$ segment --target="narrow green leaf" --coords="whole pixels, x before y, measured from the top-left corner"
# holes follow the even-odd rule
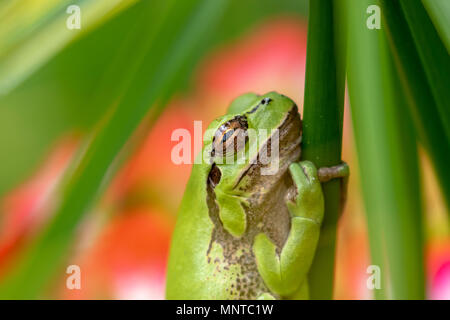
[[[303,117],[302,159],[312,161],[318,167],[337,165],[341,163],[342,130],[343,122],[344,89],[345,77],[343,65],[338,66],[338,62],[343,62],[337,53],[335,42],[335,18],[333,8],[336,3],[332,0],[310,0],[306,67],[305,90]],[[325,214],[317,251],[309,275],[310,295],[311,299],[331,299],[333,292],[334,266],[336,231],[340,202],[340,183],[337,179],[323,184],[323,188],[325,199]]]
[[[449,74],[442,74],[438,69],[447,70],[450,66],[449,56],[444,52],[445,58],[442,54],[442,48],[436,47],[437,57],[422,48],[424,52],[421,60],[419,54],[398,0],[382,0],[386,31],[387,36],[399,74],[401,82],[415,126],[418,135],[422,143],[430,155],[448,207],[450,207],[450,172],[447,167],[450,162],[450,138],[445,124],[450,120],[449,105],[450,98],[447,87]],[[428,22],[422,21],[425,29]],[[446,82],[436,83],[439,79]],[[433,39],[433,35],[429,33],[430,39]],[[425,58],[433,60],[424,62]],[[437,77],[429,81],[431,77]]]
[[[450,56],[441,40],[420,0],[401,0],[400,3],[407,21],[418,52],[440,116],[446,132],[448,141],[450,141],[450,92],[449,88],[450,80]]]
[[[150,32],[155,36],[149,36],[147,45],[134,44],[139,48],[146,50],[139,61],[130,61],[131,76],[123,78],[126,89],[120,96],[116,106],[100,125],[72,175],[70,176],[54,218],[32,245],[13,272],[0,286],[0,298],[33,298],[40,297],[50,278],[64,273],[62,266],[76,229],[85,213],[89,210],[97,197],[111,164],[149,109],[161,96],[165,97],[167,93],[175,88],[188,65],[197,59],[200,54],[199,50],[213,30],[224,9],[225,1],[193,0],[180,2],[175,0],[166,1],[168,10],[156,32]],[[153,8],[151,1],[142,1],[142,14],[144,19]]]
[[[380,3],[369,0],[347,0],[349,22],[348,35],[348,84],[351,106],[353,127],[357,150],[360,174],[368,225],[372,264],[380,267],[382,280],[380,289],[374,289],[375,297],[379,299],[391,298],[396,299],[424,299],[424,260],[422,239],[421,200],[416,136],[410,115],[403,96],[398,77],[388,48],[383,29],[369,29],[365,24],[370,15],[366,13],[369,6]]]
[[[422,0],[423,4],[425,7],[428,13],[432,19],[435,26],[440,35],[441,38],[445,44],[448,52],[450,52],[450,1],[446,0]]]

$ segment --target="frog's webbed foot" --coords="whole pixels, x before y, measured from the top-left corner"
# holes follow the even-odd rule
[[[308,300],[309,298],[309,288],[308,281],[306,278],[295,293],[290,296],[286,297],[289,300]],[[270,293],[266,292],[261,294],[257,297],[257,300],[278,300]]]
[[[339,165],[330,167],[322,167],[318,169],[318,175],[319,181],[323,183],[329,181],[333,179],[340,178],[341,185],[340,196],[340,210],[342,214],[342,212],[346,202],[347,194],[348,181],[350,172],[348,164],[344,162]]]
[[[302,161],[298,163],[292,163],[289,168],[297,193],[293,200],[288,200],[286,204],[290,212],[293,217],[300,217],[310,219],[319,224],[322,222],[324,210],[324,202],[322,190],[318,173],[318,171],[313,163],[309,161]]]
[[[309,298],[309,288],[308,281],[306,278],[295,293],[290,296],[286,297],[286,299],[291,300],[308,300]],[[277,300],[271,293],[265,292],[257,297],[257,300]]]
[[[292,295],[288,297],[287,298],[287,299],[292,300],[309,300],[309,286],[308,279],[305,279],[298,290]]]
[[[276,300],[276,299],[272,294],[265,292],[267,293],[264,293],[258,296],[257,300]]]

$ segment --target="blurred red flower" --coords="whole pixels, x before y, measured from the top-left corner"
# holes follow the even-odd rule
[[[124,211],[111,219],[102,231],[91,248],[70,260],[74,264],[79,265],[81,270],[81,290],[70,290],[64,287],[62,291],[63,298],[74,299],[94,299],[98,298],[125,299],[163,299],[165,290],[165,271],[171,233],[174,225],[172,217],[168,214],[147,208]]]
[[[427,263],[428,285],[428,299],[445,300],[450,300],[450,239],[444,239],[435,239],[430,241],[427,245]]]
[[[59,140],[42,165],[28,180],[5,196],[0,203],[0,212],[2,212],[0,223],[0,275],[4,272],[8,265],[22,246],[37,230],[49,217],[53,200],[52,194],[68,164],[77,146],[77,138],[70,136]]]

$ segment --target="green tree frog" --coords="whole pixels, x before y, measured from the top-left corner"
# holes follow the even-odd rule
[[[324,200],[320,181],[348,175],[348,168],[345,164],[329,168],[324,168],[322,177],[312,162],[300,161],[302,124],[296,104],[290,99],[273,91],[261,96],[251,93],[243,95],[234,100],[225,115],[213,121],[204,135],[204,146],[199,161],[195,161],[180,208],[172,241],[168,266],[166,295],[168,299],[303,299],[308,298],[308,288],[307,275],[315,253],[324,212]],[[263,139],[249,132],[269,132]],[[274,159],[270,157],[275,143],[277,155]],[[275,163],[275,170],[269,170]],[[261,161],[268,158],[272,161]]]

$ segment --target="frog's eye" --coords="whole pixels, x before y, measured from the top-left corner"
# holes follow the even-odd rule
[[[264,98],[260,103],[260,104],[265,105],[269,104],[272,100],[271,98]]]
[[[212,156],[223,156],[227,157],[236,154],[238,151],[243,149],[247,140],[247,132],[248,126],[246,118],[242,116],[237,116],[233,119],[228,121],[220,126],[216,132],[213,138],[213,145]]]
[[[247,112],[247,114],[251,114],[255,112],[256,112],[256,109],[257,111],[259,107],[268,105],[272,100],[271,98],[265,98],[261,100],[254,108]]]

